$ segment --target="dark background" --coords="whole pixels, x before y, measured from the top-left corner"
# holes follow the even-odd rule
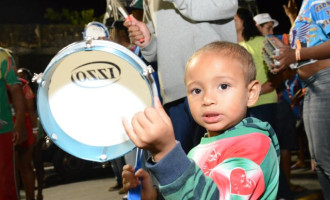
[[[0,24],[33,24],[38,23],[42,24],[45,23],[44,16],[46,8],[52,8],[57,11],[60,12],[62,8],[66,8],[70,10],[75,10],[80,11],[78,10],[94,9],[95,16],[100,16],[105,13],[106,4],[106,0],[92,0],[94,1],[86,0],[41,0],[1,0]]]
[[[275,34],[277,34],[288,33],[290,29],[291,25],[289,19],[286,15],[284,11],[283,6],[288,4],[288,0],[256,0],[257,6],[260,14],[261,13],[268,13],[272,16],[271,17],[279,21],[279,25],[274,30]],[[296,3],[298,7],[298,12],[301,5],[302,1],[303,0],[296,0]]]
[[[78,11],[92,9],[94,10],[94,17],[100,17],[105,13],[106,7],[106,0],[95,0],[91,1],[75,0],[1,0],[0,24],[7,25],[18,24],[29,25],[24,29],[32,28],[36,26],[35,24],[49,24],[50,22],[44,19],[45,12],[47,8],[51,8],[58,12],[65,8],[71,11]],[[279,26],[274,29],[275,34],[288,33],[291,26],[289,19],[284,12],[283,5],[287,4],[289,0],[238,0],[240,5],[242,6],[251,8],[255,12],[253,14],[267,12],[275,19],[279,21]],[[21,67],[25,67],[30,69],[34,72],[42,72],[51,59],[57,51],[56,51],[51,54],[44,51],[38,53],[34,52],[29,54],[23,53],[13,50],[17,55],[16,63]],[[299,8],[302,0],[296,0]],[[131,0],[120,0],[129,2]],[[64,44],[63,47],[68,44]]]
[[[94,9],[95,16],[100,16],[105,13],[106,4],[106,0],[83,1],[81,0],[2,0],[1,5],[0,20],[0,24],[28,24],[41,23],[39,24],[47,23],[44,18],[46,8],[52,8],[56,11],[60,12],[62,8],[66,8],[70,10],[75,10]],[[288,32],[290,28],[290,24],[289,20],[285,14],[282,6],[288,2],[288,0],[246,0],[239,2],[255,3],[257,7],[259,13],[268,12],[271,16],[279,21],[279,26],[275,30],[276,33],[281,33]],[[303,0],[296,0],[299,7],[302,1]]]

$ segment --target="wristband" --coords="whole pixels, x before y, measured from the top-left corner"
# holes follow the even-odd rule
[[[301,49],[301,44],[299,40],[297,40],[296,43],[296,50],[295,51],[296,61],[300,61],[301,59],[300,53]]]

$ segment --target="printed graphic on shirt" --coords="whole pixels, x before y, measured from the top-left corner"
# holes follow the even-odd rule
[[[210,177],[216,184],[219,189],[221,197],[227,200],[230,195],[240,195],[242,199],[247,199],[253,196],[261,195],[265,188],[263,172],[259,165],[265,158],[271,144],[269,137],[260,133],[249,133],[251,134],[226,138],[207,144],[202,144],[194,151],[192,156],[191,156],[196,163],[203,171],[205,175]]]

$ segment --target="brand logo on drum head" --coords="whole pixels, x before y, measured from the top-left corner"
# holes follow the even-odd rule
[[[119,80],[121,73],[121,69],[115,64],[111,62],[101,61],[97,61],[95,62],[87,63],[80,66],[79,66],[73,70],[71,74],[71,78],[72,82],[79,86],[84,87],[92,87],[90,88],[102,87],[113,83]]]

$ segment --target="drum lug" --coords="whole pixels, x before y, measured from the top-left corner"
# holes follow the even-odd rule
[[[36,83],[40,84],[43,74],[44,73],[38,73],[40,74],[34,73],[33,77],[32,78],[32,82],[38,82]]]
[[[99,158],[101,161],[105,161],[107,159],[107,155],[106,154],[102,154]]]
[[[87,37],[85,41],[85,48],[89,48],[93,47],[93,38],[91,37]]]
[[[56,141],[58,138],[56,134],[54,133],[51,135],[52,139]]]
[[[145,77],[149,77],[154,71],[154,70],[151,65],[148,65],[147,67],[143,69],[143,74]]]

